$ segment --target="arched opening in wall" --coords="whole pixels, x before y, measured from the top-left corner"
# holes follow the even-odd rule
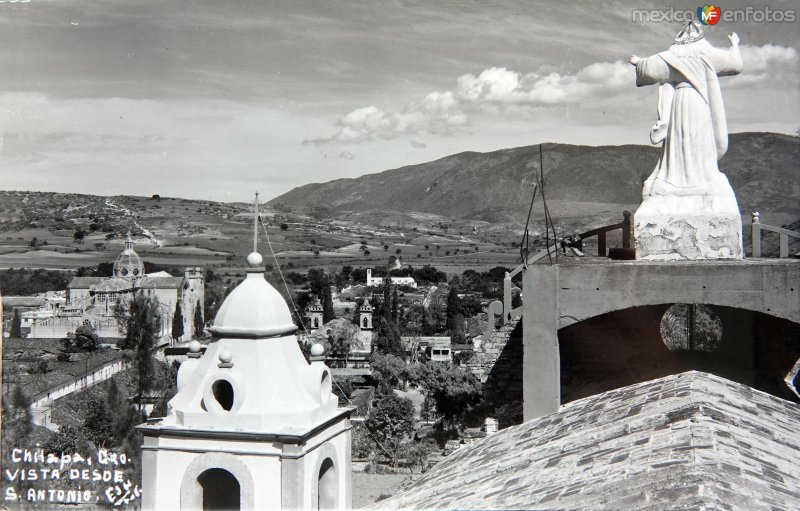
[[[334,509],[338,507],[338,483],[337,470],[331,458],[326,458],[322,463],[320,468],[318,480],[318,509]]]
[[[219,379],[212,384],[212,392],[214,397],[224,410],[229,411],[232,409],[234,402],[234,390],[230,382],[224,379]]]
[[[313,326],[314,328],[318,328],[319,326],[319,322],[318,318],[315,317],[313,322]]]
[[[240,488],[239,481],[227,470],[216,468],[205,470],[200,474],[197,479],[202,491],[202,511],[213,510],[240,510]]]
[[[363,328],[367,328],[368,326],[368,321],[366,317],[364,317],[363,320]]]
[[[723,333],[721,320],[711,307],[701,304],[694,304],[680,303],[671,306],[664,313],[660,321],[660,334],[667,349],[671,351],[681,350],[713,352],[719,348],[722,340]]]
[[[800,357],[800,324],[755,311],[705,304],[664,304],[624,309],[597,316],[558,330],[561,371],[561,394],[563,403],[602,392],[690,370],[708,372],[794,402],[800,402],[785,380]]]

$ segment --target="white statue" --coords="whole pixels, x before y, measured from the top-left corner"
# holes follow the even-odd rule
[[[635,216],[635,232],[637,239],[637,258],[670,259],[741,258],[741,222],[735,196],[725,175],[720,172],[717,162],[727,151],[728,135],[718,76],[739,74],[742,65],[736,33],[729,35],[730,49],[715,49],[704,37],[700,24],[691,21],[678,35],[668,50],[646,58],[631,56],[629,62],[636,67],[637,86],[659,84],[658,120],[651,130],[651,142],[662,143],[662,154],[653,172],[645,182],[643,190],[643,202]],[[727,238],[736,237],[724,246],[711,246],[708,237],[718,238],[718,232],[705,229],[699,222],[713,222],[717,231],[722,217]],[[698,233],[709,231],[694,242],[676,231],[686,231],[687,227]],[[684,240],[664,242],[664,236]]]

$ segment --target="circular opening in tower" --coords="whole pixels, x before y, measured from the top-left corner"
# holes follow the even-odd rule
[[[234,401],[234,390],[230,382],[223,379],[215,381],[212,385],[212,391],[213,395],[216,400],[224,410],[229,411],[232,409]]]
[[[660,322],[660,332],[663,342],[670,351],[682,350],[712,352],[717,350],[721,345],[723,333],[721,320],[711,307],[701,304],[689,304],[681,303],[672,305],[663,315]]]

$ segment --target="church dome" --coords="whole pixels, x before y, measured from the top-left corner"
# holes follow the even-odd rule
[[[294,332],[297,328],[293,322],[290,310],[280,293],[265,280],[263,268],[250,268],[244,281],[233,290],[224,301],[219,310],[209,331],[216,335],[228,337],[265,337],[286,335]]]
[[[138,278],[144,276],[144,266],[141,259],[133,248],[133,242],[129,232],[125,242],[125,248],[122,253],[118,256],[113,265],[113,276],[125,278]]]

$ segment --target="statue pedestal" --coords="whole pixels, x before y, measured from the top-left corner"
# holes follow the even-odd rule
[[[636,258],[643,260],[664,260],[739,259],[743,258],[741,217],[737,214],[699,214],[641,215],[637,212],[634,218],[634,234],[636,241]]]
[[[717,182],[714,186],[701,189],[684,190],[680,193],[654,194],[648,195],[634,215],[634,235],[636,242],[636,258],[642,260],[692,260],[715,259],[743,259],[742,228],[741,220],[734,192],[721,173],[725,183]],[[652,190],[658,187],[649,186],[646,182],[644,190]]]

